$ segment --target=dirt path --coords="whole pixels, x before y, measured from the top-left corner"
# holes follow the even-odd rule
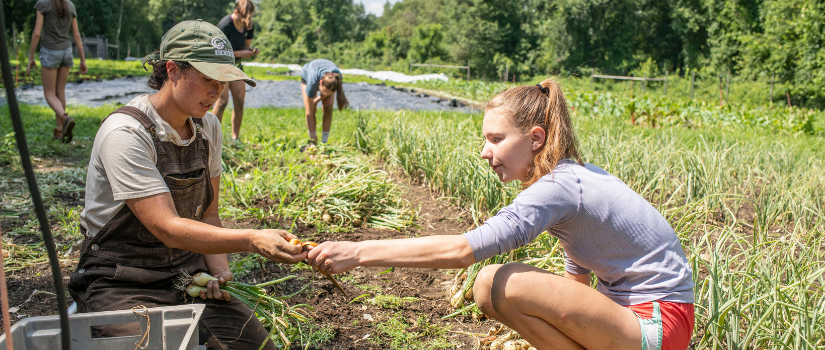
[[[258,267],[249,270],[248,275],[237,277],[240,281],[255,283],[291,275],[300,277],[279,285],[276,294],[285,295],[299,290],[307,283],[311,283],[305,291],[287,300],[290,305],[306,304],[314,308],[315,324],[333,329],[336,337],[317,348],[324,349],[386,349],[386,345],[376,345],[371,339],[381,337],[375,325],[386,321],[399,314],[414,324],[406,331],[415,332],[417,319],[422,315],[429,322],[449,329],[446,339],[458,348],[474,348],[477,340],[466,333],[485,333],[495,322],[475,320],[461,316],[442,321],[441,317],[452,312],[445,293],[453,278],[453,271],[429,269],[398,268],[384,274],[385,268],[357,268],[337,277],[350,298],[345,298],[324,278],[307,270],[290,271],[291,266],[267,262],[264,268]],[[304,239],[310,239],[319,243],[331,240],[361,240],[411,237],[440,234],[461,234],[471,226],[472,222],[467,213],[430,193],[428,189],[409,183],[404,177],[396,177],[404,190],[403,198],[410,201],[412,207],[420,208],[416,224],[420,227],[402,231],[358,227],[353,232],[337,233],[319,232],[314,228],[299,223],[292,232]],[[41,264],[10,273],[8,278],[11,307],[18,307],[12,315],[13,323],[25,317],[56,314],[57,305],[48,264]],[[385,308],[365,302],[369,297],[350,303],[350,299],[364,294],[417,298],[417,300],[396,308]],[[224,220],[226,227],[248,228],[290,226],[292,221],[266,222],[255,219],[235,220]],[[71,256],[71,264],[63,264],[64,286],[78,257],[76,253]],[[38,234],[17,236],[15,244],[28,243],[40,241]],[[234,254],[232,259],[240,259],[248,254]]]

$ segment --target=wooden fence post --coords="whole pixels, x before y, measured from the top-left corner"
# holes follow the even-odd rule
[[[634,75],[632,72],[630,75],[631,79],[631,83],[630,87],[631,91],[631,99],[635,98],[634,97],[635,87],[635,80],[633,79]]]
[[[646,92],[647,78],[648,76],[646,72],[644,75],[644,79],[642,84],[643,90],[643,96]]]
[[[409,75],[412,75],[412,67],[413,61],[410,57],[409,66]]]
[[[509,63],[506,63],[506,66],[504,76],[504,82],[506,82],[508,81],[509,73]]]
[[[694,91],[695,75],[695,71],[691,69],[690,91],[690,98],[693,99],[694,97]]]
[[[668,91],[668,78],[669,72],[667,69],[666,72],[664,86],[664,92],[667,97]]]
[[[467,81],[469,82],[471,78],[470,63],[469,59],[467,65]]]

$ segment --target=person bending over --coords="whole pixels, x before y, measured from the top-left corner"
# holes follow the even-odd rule
[[[343,90],[343,77],[338,67],[331,61],[324,59],[318,59],[310,62],[302,67],[301,76],[301,89],[303,97],[303,103],[305,107],[306,119],[310,140],[310,144],[316,144],[318,139],[317,137],[316,114],[317,103],[322,102],[323,115],[322,128],[322,142],[327,143],[331,127],[333,107],[333,100],[337,98],[337,105],[340,111],[349,106]]]
[[[515,330],[537,349],[687,349],[694,326],[694,282],[684,251],[672,227],[652,205],[620,180],[597,166],[582,162],[562,91],[554,80],[548,79],[535,86],[518,86],[498,94],[487,105],[482,128],[485,143],[481,154],[503,182],[521,180],[524,189],[511,203],[479,227],[462,235],[434,236],[408,239],[352,242],[326,242],[311,250],[308,259],[313,266],[326,273],[340,273],[358,266],[383,266],[445,268],[461,268],[528,244],[544,231],[560,240],[566,259],[565,275],[561,276],[521,263],[485,266],[479,273],[472,291],[481,312]],[[591,272],[598,278],[597,289],[590,288]]]
[[[206,304],[199,323],[199,344],[206,344],[209,349],[258,349],[263,343],[266,350],[276,348],[250,308],[219,289],[219,284],[211,280],[199,299],[186,299],[183,291],[174,288],[179,276],[207,272],[224,283],[233,279],[226,254],[245,251],[257,253],[276,262],[295,263],[307,257],[301,248],[288,243],[294,236],[282,230],[223,229],[218,212],[220,187],[222,134],[218,119],[208,112],[220,94],[225,82],[242,81],[254,86],[254,81],[236,67],[227,39],[217,27],[199,20],[182,22],[172,27],[162,38],[161,49],[146,56],[143,63],[150,63],[153,68],[148,85],[158,93],[139,96],[104,119],[95,137],[87,175],[85,207],[80,216],[81,226],[85,236],[78,265],[69,282],[69,290],[80,312],[95,312],[127,309],[141,305],[148,307],[169,306],[193,302]],[[107,326],[98,330],[98,337],[134,334],[135,330],[127,327]],[[225,49],[199,44],[206,42],[227,45]]]
[[[259,53],[259,49],[251,47],[251,41],[254,37],[254,24],[252,20],[255,8],[251,0],[238,0],[235,5],[233,13],[222,18],[217,25],[228,39],[235,57],[237,67],[243,71],[242,59],[247,59]],[[231,119],[231,137],[233,141],[239,140],[240,130],[243,118],[246,87],[245,83],[241,81],[226,82],[228,88],[224,89],[212,111],[221,123],[224,111],[228,104],[230,91],[233,99],[233,108]]]

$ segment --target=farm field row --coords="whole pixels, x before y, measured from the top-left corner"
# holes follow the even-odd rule
[[[582,113],[592,113],[653,127],[677,125],[690,128],[744,126],[784,132],[790,134],[805,133],[803,134],[825,136],[825,112],[808,108],[786,107],[780,99],[772,108],[769,104],[745,103],[731,103],[720,106],[718,102],[709,102],[705,100],[674,97],[668,97],[652,90],[643,95],[640,87],[636,87],[634,96],[628,89],[615,88],[613,83],[607,91],[601,90],[594,92],[584,78],[559,78],[572,108],[583,109]],[[481,104],[512,85],[511,83],[451,80],[446,82],[442,81],[426,81],[402,85],[439,91]],[[546,78],[541,76],[520,84],[533,85]],[[603,88],[597,85],[597,89]]]
[[[781,348],[786,344],[817,348],[825,336],[820,326],[825,315],[823,231],[825,139],[802,132],[779,132],[735,124],[721,128],[701,123],[690,127],[632,127],[622,116],[578,105],[572,96],[576,109],[573,115],[585,160],[608,170],[651,201],[675,227],[691,262],[697,287],[697,326],[694,341],[698,348]],[[458,233],[487,218],[515,198],[517,185],[503,186],[479,157],[481,116],[455,113],[348,111],[336,115],[330,146],[312,154],[299,152],[306,138],[301,109],[260,108],[247,110],[243,138],[251,144],[225,146],[221,214],[229,223],[250,227],[283,227],[315,240],[379,238],[429,233],[422,214],[400,198],[399,189],[388,180],[399,169],[412,185],[422,184],[467,211],[467,222],[450,232]],[[71,111],[78,121],[76,141],[66,148],[52,141],[49,134],[53,122],[47,107],[23,106],[25,120],[42,187],[64,254],[79,237],[77,223],[91,142],[100,121],[113,107],[76,108]],[[3,234],[20,250],[5,259],[6,266],[30,271],[43,255],[33,231],[37,226],[32,220],[16,219],[22,215],[32,217],[27,194],[17,169],[7,112],[1,111],[0,134],[5,135],[0,150]],[[422,327],[412,310],[421,309],[421,301],[383,289],[378,281],[396,277],[358,272],[341,278],[366,287],[364,300],[392,299],[389,310],[405,310],[408,319],[377,319],[366,326],[361,320],[358,336],[375,332],[374,346],[402,347],[397,338],[406,332],[387,331],[389,324]],[[471,300],[462,299],[480,265],[492,262],[524,261],[558,273],[562,268],[562,252],[557,240],[546,236],[531,245],[467,269],[467,279],[450,289],[451,295],[430,296],[431,300],[448,299],[468,321],[476,311]],[[437,307],[438,315],[427,315],[426,331],[421,331],[421,348],[450,347],[450,341],[433,321],[451,312]],[[332,333],[354,335],[350,329],[329,329],[326,321],[318,322],[316,341],[343,342]],[[256,279],[255,257],[237,256],[235,260]],[[302,342],[303,333],[294,331],[292,341]],[[397,231],[376,226],[406,227],[421,226]]]

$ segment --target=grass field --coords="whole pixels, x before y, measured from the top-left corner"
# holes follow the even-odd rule
[[[654,204],[675,228],[693,269],[697,292],[695,348],[736,349],[825,348],[825,290],[825,221],[825,141],[815,119],[812,132],[752,123],[666,123],[662,117],[657,128],[644,121],[632,126],[627,117],[627,101],[604,102],[613,95],[571,91],[573,114],[584,160],[610,171]],[[224,149],[221,214],[227,221],[274,216],[317,225],[326,230],[350,230],[358,224],[381,225],[388,221],[400,227],[415,224],[415,211],[404,204],[383,169],[374,165],[380,160],[389,169],[397,169],[469,211],[478,225],[512,200],[517,192],[517,184],[502,185],[479,157],[481,116],[438,112],[408,112],[347,111],[335,114],[330,146],[310,155],[298,151],[307,138],[301,109],[247,108],[242,136],[251,146],[227,145]],[[81,194],[92,140],[100,120],[114,107],[71,107],[77,123],[75,143],[65,146],[51,140],[52,116],[48,107],[23,106],[24,119],[42,190],[60,240],[79,239],[76,222],[81,202],[61,200]],[[0,216],[8,220],[32,213],[26,190],[22,182],[6,109],[0,110],[0,166]],[[459,281],[449,296],[465,315],[477,312],[471,301],[463,298],[479,266],[492,262],[523,261],[556,272],[562,271],[562,251],[557,240],[545,235],[529,246],[469,268],[466,281]],[[6,267],[22,268],[43,257],[42,245],[15,245],[16,252],[5,259]],[[404,348],[404,320],[388,320],[375,330],[387,335],[380,342],[391,348]],[[13,227],[4,227],[5,237],[32,233],[38,225],[30,220],[12,220]],[[475,95],[446,87],[442,90],[481,100],[502,86],[479,87]],[[696,105],[696,113],[713,109]],[[228,139],[228,124],[223,129]]]

